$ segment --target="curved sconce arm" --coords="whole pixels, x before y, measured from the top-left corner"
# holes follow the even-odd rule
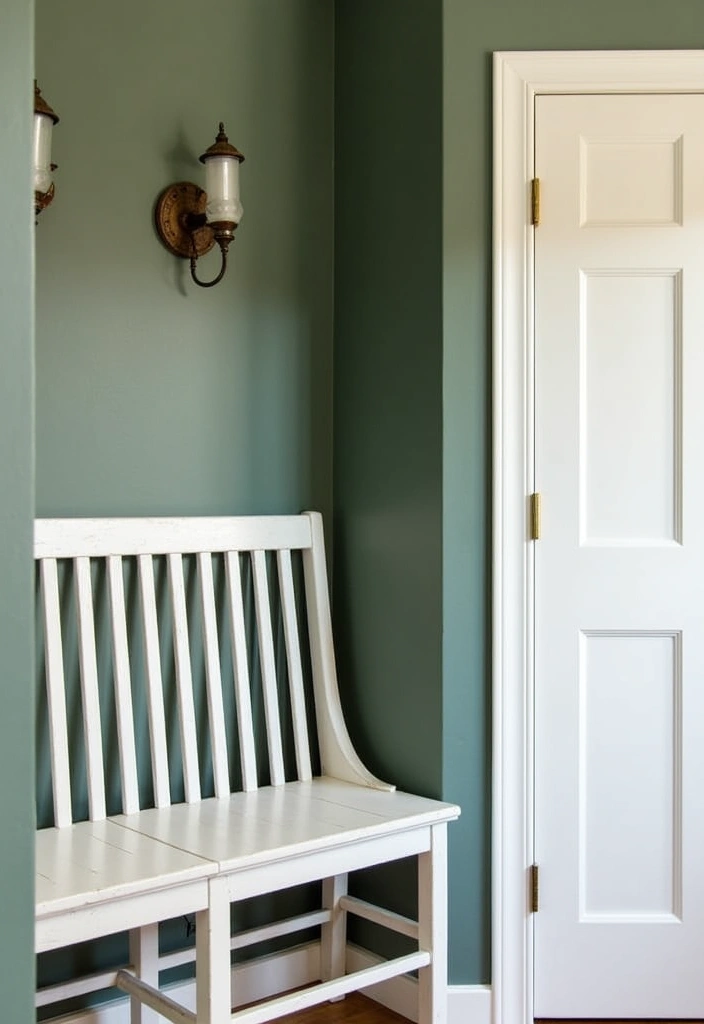
[[[218,240],[221,252],[221,267],[219,272],[215,278],[207,282],[199,279],[196,272],[197,255],[194,253],[190,258],[190,269],[191,277],[195,284],[203,288],[209,288],[218,284],[223,278],[226,273],[229,243],[229,240]]]
[[[189,260],[191,278],[198,287],[210,288],[219,283],[225,275],[228,263],[228,249],[234,239],[237,222],[224,220],[208,222],[205,211],[207,197],[205,192],[192,182],[181,182],[173,185],[164,190],[157,201],[155,212],[155,224],[158,236],[166,248],[175,256]],[[213,280],[204,281],[199,278],[196,271],[197,261],[211,250],[217,242],[221,253],[221,264],[219,272]]]

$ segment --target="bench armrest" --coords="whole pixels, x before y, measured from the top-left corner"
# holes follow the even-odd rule
[[[312,547],[303,552],[303,557],[313,680],[322,773],[340,780],[384,791],[393,791],[396,787],[375,777],[364,765],[354,749],[345,723],[339,696],[332,631],[322,516],[316,512],[306,512],[311,527]]]

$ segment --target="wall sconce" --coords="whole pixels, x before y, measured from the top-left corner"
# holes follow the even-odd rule
[[[56,169],[56,165],[51,162],[51,146],[53,126],[59,122],[59,118],[43,97],[35,79],[34,86],[34,125],[33,148],[33,170],[35,205],[35,212],[37,216],[51,203],[54,197],[54,185],[52,179],[52,172]]]
[[[191,181],[172,184],[161,193],[156,203],[155,220],[157,233],[164,246],[175,256],[189,259],[191,276],[194,282],[201,287],[212,287],[221,281],[226,271],[228,249],[243,214],[239,185],[239,166],[245,158],[228,140],[221,121],[216,141],[199,158],[206,168],[206,187],[205,192]],[[214,279],[206,282],[196,276],[196,261],[211,250],[217,241],[222,256],[220,272]]]

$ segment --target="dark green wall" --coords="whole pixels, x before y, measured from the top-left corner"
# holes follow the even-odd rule
[[[436,697],[440,691],[442,603],[441,587],[442,321],[441,179],[442,116],[441,17],[434,0],[409,4],[400,18],[398,4],[342,2],[336,8],[335,183],[335,371],[334,408],[335,598],[341,627],[338,639],[343,692],[362,755],[379,772],[404,780],[405,787],[436,796],[441,790],[441,708]]]
[[[34,767],[33,758],[32,620],[33,616],[32,573],[33,461],[33,217],[31,184],[33,3],[22,0],[3,0],[0,39],[0,182],[5,200],[0,268],[0,630],[2,712],[0,716],[0,918],[3,927],[0,942],[0,1002],[2,1019],[18,1024],[28,1024],[33,1018],[34,959],[33,952]]]
[[[205,0],[196,8],[183,0],[123,0],[109,5],[87,0],[37,0],[36,67],[43,92],[62,118],[54,134],[56,198],[37,228],[37,515],[247,514],[317,508],[329,515],[332,499],[332,251],[333,11],[327,0]],[[178,262],[161,247],[153,229],[153,206],[159,191],[175,180],[205,181],[197,157],[213,140],[220,119],[246,158],[241,174],[244,213],[224,282],[208,291],[191,284],[187,262]],[[112,940],[42,958],[40,976],[43,984],[125,959],[124,943]],[[266,919],[267,907],[243,908],[240,923],[252,926]],[[167,946],[184,943],[184,924],[178,921],[161,938]],[[39,750],[40,794],[48,795],[46,753]],[[218,270],[214,254],[198,270],[205,279]],[[307,897],[293,893],[283,904],[284,915]]]
[[[374,765],[402,785],[438,793],[463,805],[463,817],[450,828],[450,979],[455,983],[482,983],[490,980],[490,650],[491,55],[494,50],[692,47],[704,39],[704,9],[698,0],[674,0],[669,4],[628,0],[600,0],[584,5],[550,0],[336,0],[336,140],[335,444],[334,451],[337,630],[348,659],[355,738]],[[390,890],[398,903],[410,903],[411,877]]]
[[[313,506],[329,512],[331,499],[332,222],[332,12],[326,0],[206,0],[196,9],[184,0],[127,0],[105,5],[83,0],[38,0],[36,42],[37,73],[46,96],[62,117],[55,133],[56,200],[40,221],[37,253],[37,514],[163,514],[272,512]],[[205,180],[197,157],[213,140],[220,119],[246,158],[242,171],[243,221],[231,251],[231,266],[222,285],[203,291],[190,282],[187,263],[171,257],[156,239],[151,214],[159,191],[175,180]],[[206,278],[218,268],[215,253],[199,271]]]
[[[433,0],[379,3],[337,0],[335,30],[335,171],[334,586],[336,637],[342,696],[352,734],[362,757],[379,774],[409,791],[440,797],[442,790],[442,38],[442,7]],[[401,912],[414,913],[415,874],[410,866],[389,868],[365,880],[359,892],[368,898],[379,897]],[[380,938],[366,929],[352,933],[385,951]]]

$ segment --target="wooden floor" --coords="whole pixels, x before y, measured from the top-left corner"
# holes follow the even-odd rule
[[[282,1024],[408,1024],[407,1019],[360,994],[353,993],[340,1002],[323,1004],[308,1010],[281,1018]],[[632,1020],[620,1022],[615,1020],[603,1021],[589,1021],[585,1020],[573,1021],[536,1020],[535,1024],[704,1024],[702,1021],[648,1021],[640,1022]]]
[[[281,1024],[408,1024],[407,1019],[358,993],[353,993],[337,1003],[326,1003],[305,1011],[280,1018]]]

